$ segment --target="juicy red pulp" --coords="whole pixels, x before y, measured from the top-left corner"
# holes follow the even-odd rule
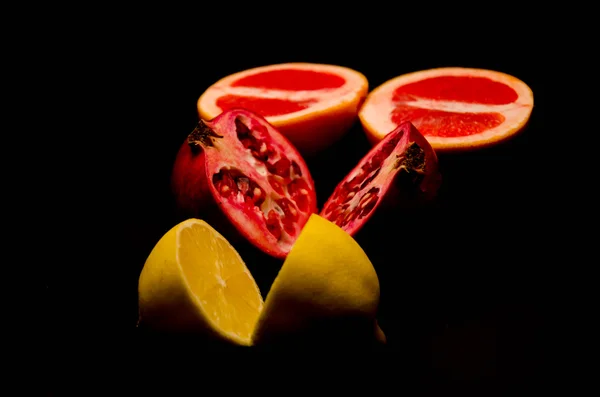
[[[420,98],[449,101],[495,105],[509,104],[515,102],[518,98],[517,92],[511,87],[503,83],[492,80],[486,77],[470,76],[436,76],[397,87],[394,91],[393,101],[409,101]]]
[[[290,91],[305,91],[328,90],[340,88],[346,84],[346,79],[339,75],[323,71],[296,69],[276,69],[247,75],[238,79],[231,84],[232,87],[246,87],[267,90]],[[236,108],[244,108],[260,114],[264,117],[279,116],[304,110],[319,101],[315,99],[294,100],[281,98],[268,98],[257,96],[228,94],[218,98],[216,104],[220,109],[225,110]]]
[[[458,137],[475,135],[496,127],[504,122],[505,118],[501,113],[493,112],[480,112],[476,113],[468,112],[462,112],[460,113],[442,110],[426,109],[398,103],[391,114],[391,120],[398,125],[406,121],[410,121],[418,126],[419,130],[422,134],[427,136],[448,137]]]
[[[344,78],[335,74],[322,71],[295,69],[279,69],[275,70],[265,71],[254,74],[248,75],[239,79],[232,84],[233,87],[251,87],[282,90],[296,91],[309,90],[332,89],[342,87],[346,82]]]
[[[299,111],[307,108],[316,101],[312,100],[306,100],[298,102],[284,99],[254,97],[250,96],[242,96],[230,94],[229,95],[225,95],[217,99],[216,104],[220,109],[226,110],[241,107],[259,113],[265,117],[278,116]]]
[[[438,109],[420,108],[409,103],[420,99],[490,105],[504,105],[516,102],[520,96],[512,87],[486,77],[472,76],[436,76],[397,87],[394,91],[392,97],[395,107],[391,115],[391,120],[397,125],[410,120],[424,136],[451,137],[458,137],[475,135],[496,127],[504,122],[505,118],[500,112],[456,112]]]
[[[261,117],[248,111],[238,109],[222,113],[219,117],[209,122],[200,121],[199,125],[188,137],[188,156],[183,147],[178,155],[174,172],[174,179],[178,185],[175,190],[181,203],[206,201],[206,194],[202,197],[188,197],[200,192],[209,192],[213,203],[218,205],[223,213],[239,232],[260,249],[277,257],[285,257],[311,212],[315,211],[316,202],[313,183],[304,161],[290,143]],[[199,166],[193,167],[198,162],[204,162],[204,177],[197,183]],[[182,189],[184,183],[193,183],[192,188]],[[209,189],[202,189],[201,184],[206,184]]]
[[[394,181],[394,187],[402,190],[402,197],[418,196],[419,192],[425,188],[424,181],[429,174],[437,174],[437,159],[433,150],[410,123],[405,123],[391,133],[368,153],[354,170],[337,187],[324,206],[321,215],[339,226],[351,234],[356,233],[368,219],[385,197],[395,192],[388,192]]]
[[[269,173],[267,180],[274,192],[267,192],[240,170],[232,167],[222,168],[213,174],[212,181],[216,191],[231,204],[242,208],[248,211],[260,210],[267,228],[277,240],[281,239],[283,231],[290,236],[295,237],[299,212],[305,212],[309,210],[309,187],[307,182],[303,179],[300,167],[295,161],[291,161],[282,153],[277,153],[269,143],[256,137],[240,118],[235,118],[235,124],[237,137],[244,147],[257,161],[264,163]],[[272,200],[271,206],[265,205],[265,201],[269,196]],[[293,200],[285,196],[290,196]]]
[[[231,170],[222,170],[213,176],[213,183],[217,191],[221,192],[224,197],[230,197],[231,193],[239,191],[245,198],[246,203],[259,208],[263,214],[267,228],[272,235],[279,240],[282,236],[282,230],[291,236],[295,236],[296,232],[295,225],[298,220],[298,211],[305,212],[310,210],[309,197],[310,186],[302,177],[302,171],[297,162],[289,160],[284,154],[280,153],[276,161],[272,161],[276,154],[272,147],[266,142],[256,138],[251,130],[237,117],[235,121],[237,137],[243,145],[251,154],[257,160],[264,163],[270,174],[267,178],[269,184],[274,190],[273,198],[275,203],[272,209],[263,206],[267,194],[259,186],[244,175],[232,178]],[[223,195],[223,188],[231,188],[226,191],[226,195]],[[225,177],[219,177],[223,172]],[[235,179],[235,184],[230,183]],[[293,201],[286,197],[290,196]]]

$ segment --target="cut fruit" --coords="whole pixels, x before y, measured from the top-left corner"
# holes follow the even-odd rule
[[[304,154],[312,154],[329,146],[341,138],[357,119],[358,110],[368,92],[368,82],[364,75],[357,71],[342,66],[308,63],[284,63],[253,68],[224,77],[209,87],[198,99],[197,106],[200,118],[207,120],[215,118],[223,111],[234,108],[243,108],[254,112],[264,117],[284,135]]]
[[[403,122],[410,121],[426,138],[437,152],[467,151],[490,146],[512,137],[523,129],[530,117],[533,107],[533,93],[529,86],[522,81],[510,75],[496,71],[470,68],[447,67],[414,72],[402,75],[387,81],[372,91],[367,97],[359,113],[360,121],[370,142],[376,144]]]
[[[313,179],[303,158],[292,144],[260,115],[243,109],[230,109],[210,121],[200,120],[197,126],[182,144],[175,159],[172,175],[172,185],[177,209],[183,218],[201,218],[206,220],[231,241],[235,241],[236,236],[242,236],[249,242],[267,254],[279,258],[285,257],[310,214],[316,212],[316,195]]]
[[[353,238],[336,225],[314,213],[303,229],[272,285],[267,297],[253,336],[253,344],[258,345],[276,345],[297,346],[316,345],[330,347],[350,344],[354,347],[363,343],[385,342],[385,336],[376,321],[380,295],[379,281],[375,270],[366,254]]]
[[[427,140],[409,121],[402,123],[371,149],[337,186],[324,205],[320,215],[339,226],[352,236],[359,232],[382,204],[386,203],[397,208],[415,208],[435,198],[442,179],[439,171],[437,155]]]
[[[241,345],[250,345],[252,332],[264,304],[258,286],[240,256],[224,237],[203,220],[195,219],[188,219],[171,228],[156,244],[145,263],[139,279],[138,289],[140,318],[139,323],[160,331],[187,332],[198,332]]]

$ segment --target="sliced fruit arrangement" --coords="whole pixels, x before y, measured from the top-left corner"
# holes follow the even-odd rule
[[[364,75],[357,71],[341,66],[310,63],[284,63],[253,68],[227,76],[211,85],[198,99],[197,106],[200,118],[207,120],[217,117],[221,112],[234,108],[244,108],[262,115],[297,147],[303,154],[314,153],[331,145],[345,134],[357,119],[358,110],[368,92],[368,82]]]
[[[377,323],[376,318],[380,296],[379,281],[375,270],[366,254],[354,239],[336,225],[314,213],[310,218],[299,236],[272,285],[266,299],[264,308],[257,323],[253,336],[254,345],[303,342],[308,340],[312,343],[331,345],[337,345],[340,341],[358,343],[362,340],[385,342],[385,336]]]
[[[441,175],[439,171],[437,155],[430,144],[410,121],[402,123],[387,135],[365,155],[354,169],[340,182],[324,205],[320,215],[336,224],[352,236],[356,234],[372,216],[380,205],[387,202],[397,205],[425,203],[435,197],[441,182]]]
[[[139,279],[138,288],[139,310],[140,315],[139,323],[155,330],[171,332],[186,332],[203,334],[236,344],[251,345],[251,335],[263,306],[263,301],[258,287],[242,259],[237,252],[222,235],[203,220],[195,219],[188,219],[171,228],[156,244],[146,260]]]
[[[265,253],[278,258],[285,257],[310,215],[316,211],[316,198],[313,180],[304,160],[293,145],[262,117],[255,113],[239,109],[229,109],[211,121],[201,120],[182,145],[176,157],[172,174],[172,186],[178,208],[187,217],[201,217],[215,225],[228,225]],[[223,226],[224,233],[229,234]]]
[[[304,342],[338,346],[359,341],[386,341],[377,321],[380,289],[377,273],[366,254],[353,238],[383,205],[401,206],[426,203],[435,197],[442,181],[436,152],[455,152],[479,149],[507,140],[523,129],[532,114],[533,92],[522,80],[497,71],[467,68],[440,68],[415,72],[392,78],[367,96],[368,82],[360,72],[339,66],[304,63],[290,63],[253,68],[224,78],[208,88],[198,100],[199,122],[180,147],[170,177],[177,207],[186,220],[172,227],[155,245],[145,263],[138,282],[140,323],[162,331],[202,333],[236,344],[266,346],[280,343],[299,346]],[[302,155],[323,149],[340,138],[356,119],[357,115],[373,147],[340,182],[318,215],[314,181]],[[266,254],[284,260],[264,303],[256,282],[233,245],[229,241],[239,235]]]
[[[398,76],[382,84],[369,93],[359,113],[360,121],[370,142],[376,144],[403,122],[410,121],[427,139],[437,152],[467,151],[490,146],[510,138],[522,130],[529,120],[534,105],[533,94],[528,85],[516,77],[497,71],[471,68],[445,67],[414,72]]]

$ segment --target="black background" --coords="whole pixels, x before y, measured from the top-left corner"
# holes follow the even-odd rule
[[[81,275],[69,278],[50,273],[46,284],[53,335],[76,337],[82,345],[112,346],[115,353],[134,358],[139,351],[157,350],[156,366],[172,363],[180,338],[158,338],[137,329],[137,280],[147,255],[161,236],[175,224],[169,187],[170,171],[177,149],[197,122],[196,102],[200,94],[217,79],[251,67],[282,62],[316,62],[346,65],[367,75],[371,89],[399,74],[440,66],[459,66],[487,68],[513,74],[533,89],[535,104],[530,123],[522,134],[506,144],[469,154],[439,156],[444,183],[434,208],[401,218],[376,219],[357,239],[369,255],[379,275],[382,295],[379,321],[389,340],[383,356],[390,373],[379,380],[403,374],[427,390],[435,385],[482,386],[488,394],[512,385],[532,384],[543,375],[544,349],[544,295],[540,248],[544,244],[541,206],[547,193],[539,178],[539,157],[547,131],[544,125],[543,34],[524,22],[528,20],[524,14],[475,11],[470,15],[443,10],[395,11],[373,4],[369,9],[327,14],[316,8],[291,6],[290,10],[266,18],[235,8],[194,13],[163,14],[159,8],[113,15],[91,39],[85,55],[87,64],[93,68],[79,87],[90,99],[80,117],[99,129],[95,136],[93,184],[85,194],[98,199],[95,237],[81,246],[89,259],[81,262]],[[334,187],[370,148],[358,123],[335,147],[306,160],[316,180],[319,205],[330,195]],[[238,247],[265,296],[279,265],[257,254],[249,246]],[[215,349],[186,340],[186,357],[204,356]],[[150,355],[132,365],[153,363]],[[395,384],[396,391],[402,392],[403,384]]]

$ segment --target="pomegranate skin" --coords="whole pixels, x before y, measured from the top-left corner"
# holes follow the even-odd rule
[[[172,175],[172,190],[174,194],[176,206],[179,216],[188,217],[194,217],[203,213],[205,208],[214,204],[214,200],[209,187],[205,164],[205,152],[194,154],[186,139],[179,148],[173,168]]]
[[[198,126],[179,147],[172,170],[171,183],[178,217],[197,217],[205,220],[232,241],[238,241],[241,237],[268,255],[281,259],[285,258],[309,215],[316,212],[316,197],[313,180],[303,159],[294,146],[261,116],[243,109],[227,110],[211,121],[200,120]],[[298,195],[299,190],[303,192],[303,196]]]

